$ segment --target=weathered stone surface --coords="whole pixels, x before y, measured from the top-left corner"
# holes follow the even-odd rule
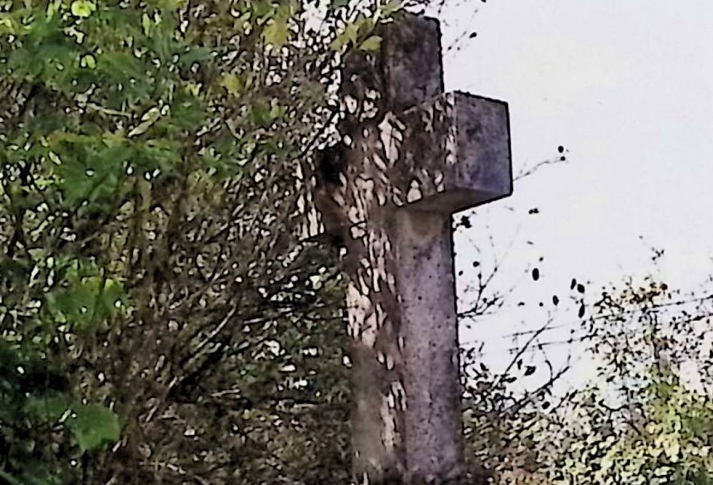
[[[449,213],[485,203],[510,195],[512,191],[512,182],[508,111],[506,103],[456,92],[442,95],[400,114],[389,113],[380,126],[382,142],[385,146],[384,174],[390,183],[390,198],[395,205],[414,204],[415,208]]]
[[[399,261],[396,278],[400,304],[400,335],[403,340],[402,352],[404,363],[403,380],[406,402],[403,421],[406,467],[410,483],[432,476],[442,479],[460,475],[463,471],[461,411],[457,328],[455,301],[450,218],[439,212],[413,210],[409,207],[394,212],[394,235],[399,252]]]
[[[380,53],[353,55],[346,60],[342,90],[346,116],[339,126],[345,140],[318,163],[319,169],[302,180],[307,191],[301,208],[307,213],[304,235],[313,236],[325,230],[347,245],[343,268],[348,280],[347,307],[355,402],[352,424],[355,479],[360,483],[442,483],[463,474],[463,460],[457,330],[450,219],[451,212],[496,200],[512,193],[508,112],[506,103],[461,93],[443,94],[439,28],[436,20],[404,14],[392,24],[382,27],[383,42]]]
[[[385,108],[393,112],[400,112],[417,105],[444,92],[443,71],[440,40],[441,34],[438,21],[432,18],[410,15],[404,15],[395,22],[384,26],[382,34],[384,41],[380,55],[383,63],[383,85],[380,92],[386,93]]]

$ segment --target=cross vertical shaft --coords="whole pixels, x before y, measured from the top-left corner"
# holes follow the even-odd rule
[[[399,261],[396,280],[401,302],[401,320],[400,331],[404,343],[402,351],[404,363],[403,381],[407,404],[403,419],[405,460],[409,475],[415,478],[457,476],[462,473],[463,458],[457,328],[454,288],[450,214],[431,211],[422,211],[403,208],[395,212],[395,237]]]

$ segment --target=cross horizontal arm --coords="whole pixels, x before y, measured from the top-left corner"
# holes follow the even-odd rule
[[[392,202],[397,205],[413,204],[411,208],[448,213],[483,204],[510,195],[512,191],[512,175],[508,109],[506,103],[459,92],[442,94],[428,102],[399,114],[389,114],[380,127],[388,165],[386,176],[392,184]]]

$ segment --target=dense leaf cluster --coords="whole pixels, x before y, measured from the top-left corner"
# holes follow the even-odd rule
[[[377,48],[371,28],[399,5],[394,2],[355,8],[342,2],[244,0],[224,1],[138,0],[98,2],[90,0],[15,1],[0,1],[0,354],[0,481],[19,483],[324,483],[335,468],[348,475],[346,433],[348,394],[340,314],[341,288],[330,254],[317,247],[296,244],[298,169],[309,157],[334,119],[333,90],[339,57],[346,48]]]

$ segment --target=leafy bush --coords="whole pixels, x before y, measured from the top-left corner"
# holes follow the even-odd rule
[[[181,0],[112,1],[72,0],[0,2],[0,254],[0,481],[16,483],[320,483],[334,479],[329,470],[348,474],[345,411],[349,400],[340,323],[341,284],[326,252],[313,245],[297,245],[295,226],[299,216],[299,172],[328,132],[337,110],[332,97],[339,55],[346,49],[378,47],[370,29],[399,6],[394,1],[356,9],[345,2],[330,2],[318,26],[312,21],[315,2],[251,0],[189,2]]]

